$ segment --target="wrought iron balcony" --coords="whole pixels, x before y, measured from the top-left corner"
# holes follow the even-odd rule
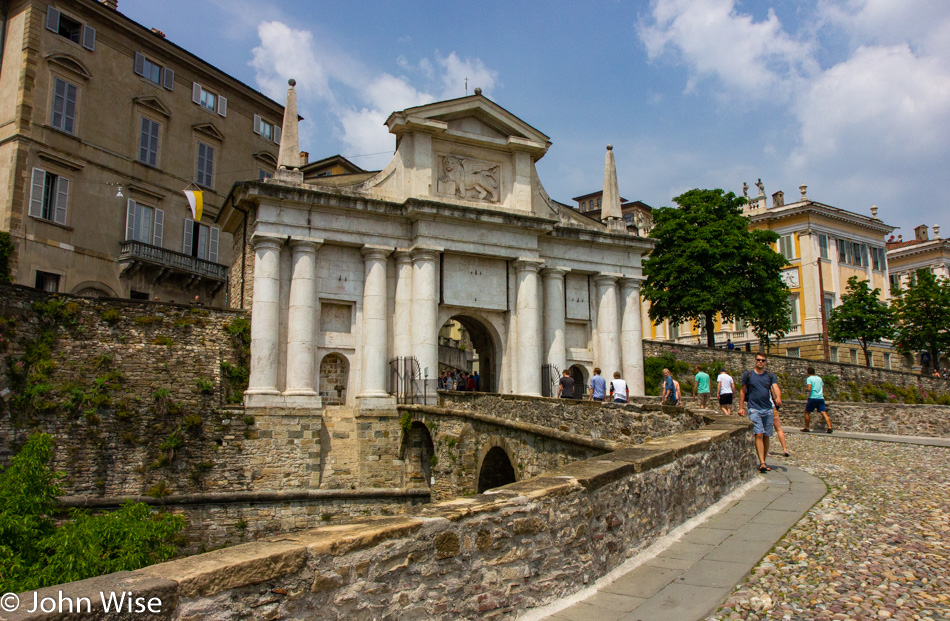
[[[142,267],[151,266],[162,268],[161,272],[175,272],[182,275],[186,275],[201,279],[206,279],[223,283],[227,281],[228,273],[227,266],[141,242],[133,240],[127,240],[120,243],[119,263],[137,264]]]

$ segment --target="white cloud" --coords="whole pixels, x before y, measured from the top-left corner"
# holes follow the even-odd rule
[[[293,78],[298,81],[298,90],[324,98],[332,99],[333,95],[329,85],[329,78],[325,64],[314,55],[312,33],[304,30],[295,30],[280,22],[263,22],[257,29],[262,44],[252,50],[252,58],[250,65],[256,70],[256,82],[263,93],[280,102],[284,100],[288,79]]]
[[[469,95],[473,94],[475,88],[481,88],[484,95],[488,97],[495,85],[499,73],[487,67],[479,58],[461,60],[453,51],[446,57],[437,56],[437,61],[443,72],[441,79],[443,87],[440,97],[442,99],[451,99],[466,96],[466,79],[467,81],[467,91]]]
[[[770,9],[766,21],[755,22],[751,15],[736,13],[733,0],[654,0],[651,23],[642,22],[637,28],[651,61],[672,51],[694,72],[687,86],[695,89],[696,79],[714,76],[728,89],[740,89],[743,97],[765,98],[771,96],[776,88],[793,88],[800,77],[814,72],[817,67],[811,55],[811,44],[793,39],[786,33],[774,12]]]

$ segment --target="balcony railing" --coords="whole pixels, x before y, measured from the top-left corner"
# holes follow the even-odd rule
[[[141,242],[133,240],[121,241],[119,258],[119,262],[127,262],[136,261],[166,268],[183,273],[189,274],[212,280],[224,282],[227,280],[228,272],[227,266]]]

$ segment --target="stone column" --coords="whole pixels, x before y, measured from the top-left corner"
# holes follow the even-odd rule
[[[404,250],[398,250],[393,254],[396,266],[394,334],[394,345],[393,356],[398,357],[406,357],[412,354],[411,330],[412,308],[412,274],[413,270],[411,253]]]
[[[538,290],[540,261],[532,259],[519,259],[513,263],[516,269],[516,305],[518,364],[518,379],[519,385],[515,386],[514,393],[532,396],[541,396],[541,345],[540,341],[541,317],[538,299]]]
[[[292,237],[290,241],[292,252],[292,270],[290,288],[287,333],[287,366],[285,395],[317,396],[314,386],[314,349],[316,310],[316,252],[323,240]]]
[[[545,363],[555,366],[559,372],[564,371],[567,365],[566,358],[565,315],[565,275],[567,270],[555,267],[547,267],[541,271],[543,282],[544,310],[543,320],[544,328],[544,343]]]
[[[621,372],[617,290],[617,274],[600,274],[594,278],[598,295],[598,322],[597,326],[598,338],[598,348],[595,358],[595,362],[602,370],[603,375],[608,381],[616,370]]]
[[[249,385],[245,395],[278,395],[277,383],[278,373],[279,300],[280,278],[280,254],[283,238],[253,235],[252,239],[255,255],[251,332],[251,351]]]
[[[619,280],[622,304],[621,335],[622,375],[627,383],[632,396],[641,396],[645,395],[644,374],[644,366],[642,344],[642,326],[640,292],[640,280],[635,278],[623,278]]]
[[[358,396],[362,398],[389,397],[386,387],[388,361],[387,356],[388,333],[387,296],[387,258],[392,250],[384,247],[364,246],[362,253],[364,260],[364,274],[362,311],[361,390]]]
[[[436,325],[438,316],[438,272],[439,250],[427,248],[414,248],[412,252],[412,300],[411,351],[419,365],[420,377],[425,378],[424,372],[428,368],[428,378],[432,380],[437,379],[439,374],[438,359],[438,331],[440,326]]]

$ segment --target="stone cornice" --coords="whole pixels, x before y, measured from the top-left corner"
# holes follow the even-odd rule
[[[870,230],[880,232],[882,236],[893,231],[896,227],[885,224],[881,220],[872,218],[831,206],[811,201],[786,204],[781,207],[745,214],[752,223],[775,221],[803,215],[819,215],[834,220],[864,227]]]

